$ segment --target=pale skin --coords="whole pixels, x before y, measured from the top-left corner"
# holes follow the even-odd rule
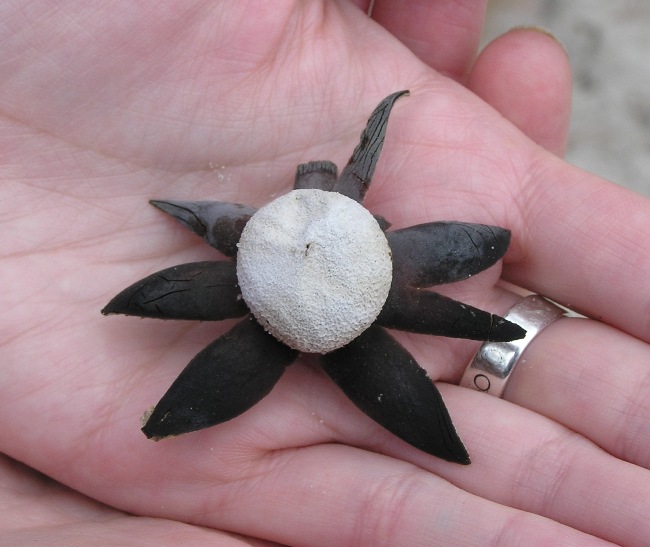
[[[0,8],[0,143],[0,281],[3,288],[0,332],[0,448],[7,456],[0,469],[0,544],[23,544],[45,538],[49,544],[179,544],[258,545],[273,542],[295,545],[558,545],[643,544],[650,535],[650,372],[649,201],[561,161],[566,141],[571,88],[568,60],[555,40],[535,30],[517,30],[496,40],[476,58],[484,5],[475,1],[377,1],[372,19],[365,16],[365,3],[340,2],[182,2],[174,3],[3,2]],[[456,386],[478,343],[415,335],[397,335],[437,383],[473,462],[466,467],[429,457],[392,436],[358,411],[307,358],[293,365],[266,399],[238,418],[216,427],[154,444],[139,431],[140,414],[158,400],[188,360],[231,323],[185,323],[101,316],[99,311],[117,291],[148,274],[175,264],[218,257],[209,247],[146,203],[151,198],[233,201],[258,206],[291,188],[296,163],[330,158],[342,168],[375,104],[389,93],[407,88],[412,92],[395,107],[378,169],[364,205],[400,227],[433,220],[459,220],[499,225],[512,229],[513,242],[503,264],[448,290],[454,297],[502,315],[518,299],[498,281],[502,279],[548,296],[594,319],[560,319],[534,340],[501,400]]]

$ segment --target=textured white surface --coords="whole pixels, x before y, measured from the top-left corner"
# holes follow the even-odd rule
[[[318,190],[294,190],[263,207],[249,220],[240,239],[237,260],[237,274],[243,297],[252,312],[266,330],[291,347],[306,352],[327,353],[348,343],[369,327],[379,314],[387,297],[392,278],[392,262],[388,243],[376,220],[362,205],[338,193]]]

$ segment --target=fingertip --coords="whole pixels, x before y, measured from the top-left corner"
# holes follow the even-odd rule
[[[571,108],[572,79],[569,59],[565,49],[557,39],[546,30],[536,27],[523,27],[514,29],[490,42],[476,59],[466,86],[492,106],[540,146],[560,156],[565,154]]]

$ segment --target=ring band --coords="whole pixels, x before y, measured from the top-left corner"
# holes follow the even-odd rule
[[[527,331],[524,338],[508,342],[485,342],[479,349],[467,368],[460,382],[460,386],[488,393],[497,397],[501,397],[515,366],[528,345],[544,328],[565,314],[564,310],[539,295],[531,295],[525,297],[508,311],[505,318],[519,325]]]

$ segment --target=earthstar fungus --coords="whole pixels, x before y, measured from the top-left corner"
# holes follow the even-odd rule
[[[158,439],[202,429],[237,417],[267,395],[300,351],[322,354],[320,360],[325,371],[364,413],[414,447],[451,462],[471,463],[436,386],[408,352],[385,329],[478,340],[509,341],[525,336],[523,328],[495,315],[425,289],[434,285],[459,281],[490,267],[504,255],[510,242],[510,231],[499,227],[458,222],[431,222],[391,232],[384,218],[372,216],[362,205],[382,147],[389,114],[396,100],[409,92],[400,90],[383,100],[373,112],[349,161],[339,177],[334,163],[317,160],[298,166],[293,190],[258,210],[244,205],[220,202],[151,201],[232,260],[199,262],[179,265],[154,273],[120,292],[101,312],[105,314],[122,314],[165,319],[216,320],[244,317],[237,325],[196,354],[148,416],[142,430],[148,438]]]

